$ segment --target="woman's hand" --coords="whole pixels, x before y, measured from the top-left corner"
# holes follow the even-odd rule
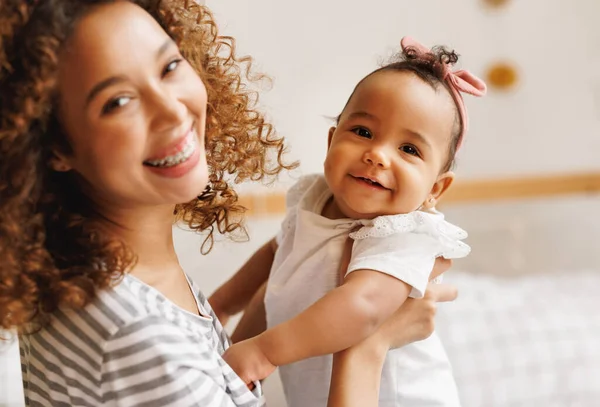
[[[452,260],[441,257],[437,257],[435,262],[431,273],[430,274],[429,281],[432,281],[450,269],[452,265]]]
[[[436,284],[430,283],[427,288],[424,297],[419,299],[408,298],[398,310],[386,321],[372,337],[366,340],[364,346],[378,346],[387,350],[401,347],[414,342],[426,339],[433,333],[435,325],[435,318],[438,302],[446,302],[455,300],[458,294],[456,287],[448,284]],[[441,257],[436,259],[433,270],[430,275],[430,281],[434,280],[448,270],[452,266],[452,261]]]
[[[434,329],[434,320],[437,302],[444,301],[450,301],[456,298],[457,292],[453,286],[442,284],[429,284],[424,297],[420,299],[408,299],[379,329],[376,333],[359,344],[334,355],[332,377],[329,396],[328,407],[353,406],[377,406],[380,386],[381,370],[387,353],[390,348],[398,348],[413,342],[425,339],[431,335]],[[441,273],[446,270],[450,263],[438,263],[436,271]]]
[[[457,291],[455,287],[445,284],[434,284],[430,283],[423,298],[419,299],[408,298],[399,309],[381,326],[377,332],[357,346],[376,346],[375,351],[380,351],[383,347],[386,352],[391,348],[398,348],[413,342],[425,339],[433,333],[435,323],[436,303],[440,302],[453,301],[457,296]],[[342,284],[351,258],[353,240],[348,238],[344,247],[338,275],[340,284]],[[450,269],[453,261],[438,256],[429,277],[430,281],[434,280]]]
[[[454,300],[458,294],[455,287],[445,284],[434,284],[430,283],[423,298],[419,299],[408,298],[403,304],[373,335],[357,345],[333,355],[333,367],[328,406],[332,407],[347,406],[376,406],[378,400],[381,372],[386,353],[392,348],[398,348],[413,342],[425,339],[433,333],[437,302]],[[351,257],[352,240],[348,239],[345,246],[339,270],[339,282],[342,283]],[[438,258],[430,275],[430,281],[440,276],[451,267],[453,261],[442,258]]]
[[[415,299],[409,298],[379,329],[369,340],[376,341],[379,345],[388,349],[401,347],[414,342],[426,339],[433,333],[435,325],[435,318],[437,307],[437,302],[442,302],[453,301],[457,296],[457,290],[454,286],[446,284],[429,284],[424,297],[420,299]]]

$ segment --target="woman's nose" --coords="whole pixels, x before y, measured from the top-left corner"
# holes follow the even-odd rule
[[[176,95],[171,94],[168,92],[157,92],[153,97],[152,109],[154,110],[152,115],[154,123],[153,124],[154,130],[158,132],[165,131],[179,127],[184,124],[188,116],[188,110],[184,103],[179,100]]]

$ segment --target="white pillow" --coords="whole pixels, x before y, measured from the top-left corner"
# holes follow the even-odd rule
[[[600,407],[600,272],[572,272],[505,279],[498,277],[450,271],[444,278],[459,287],[459,297],[454,303],[442,304],[438,309],[437,328],[452,364],[464,407],[526,406],[531,407]]]

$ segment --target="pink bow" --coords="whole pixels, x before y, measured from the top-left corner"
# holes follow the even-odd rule
[[[462,129],[457,146],[457,150],[462,143],[465,134],[468,128],[468,117],[465,104],[461,94],[461,92],[470,94],[479,97],[484,96],[487,90],[486,85],[481,79],[466,70],[451,71],[449,64],[442,64],[443,74],[443,78],[448,84],[453,98],[456,104],[460,117],[462,125]],[[431,50],[415,40],[411,37],[404,37],[401,41],[401,46],[404,51],[408,49],[413,49],[419,54],[430,54]]]

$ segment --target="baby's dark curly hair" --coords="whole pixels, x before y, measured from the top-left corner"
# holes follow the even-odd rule
[[[366,76],[357,84],[347,102],[345,108],[360,85],[369,77],[379,72],[389,71],[406,72],[411,72],[435,89],[443,87],[451,94],[449,86],[444,77],[446,65],[453,65],[458,61],[459,57],[454,51],[451,51],[442,46],[436,46],[427,53],[422,53],[413,47],[408,47],[393,57],[386,63]],[[463,124],[462,124],[458,110],[456,110],[454,124],[451,135],[451,140],[449,144],[448,158],[442,170],[443,173],[453,168],[456,153],[459,142]],[[342,114],[336,118],[338,122]]]
[[[117,282],[135,264],[136,256],[124,243],[109,239],[95,225],[95,216],[88,201],[69,174],[50,171],[48,164],[53,148],[70,149],[57,118],[55,93],[58,55],[78,20],[93,7],[115,0],[1,0],[0,5],[0,329],[18,329],[22,332],[40,326],[58,306],[77,308],[88,304],[97,291]],[[131,0],[154,17],[178,45],[182,53],[200,75],[208,91],[206,147],[210,181],[204,193],[193,201],[176,206],[174,220],[182,220],[193,230],[208,233],[202,251],[211,250],[215,229],[226,235],[241,227],[241,215],[244,211],[231,184],[246,181],[271,181],[281,170],[294,167],[283,162],[284,143],[256,107],[258,95],[247,88],[247,81],[258,79],[261,75],[250,75],[251,57],[236,57],[234,39],[218,35],[217,27],[209,10],[191,0]]]

